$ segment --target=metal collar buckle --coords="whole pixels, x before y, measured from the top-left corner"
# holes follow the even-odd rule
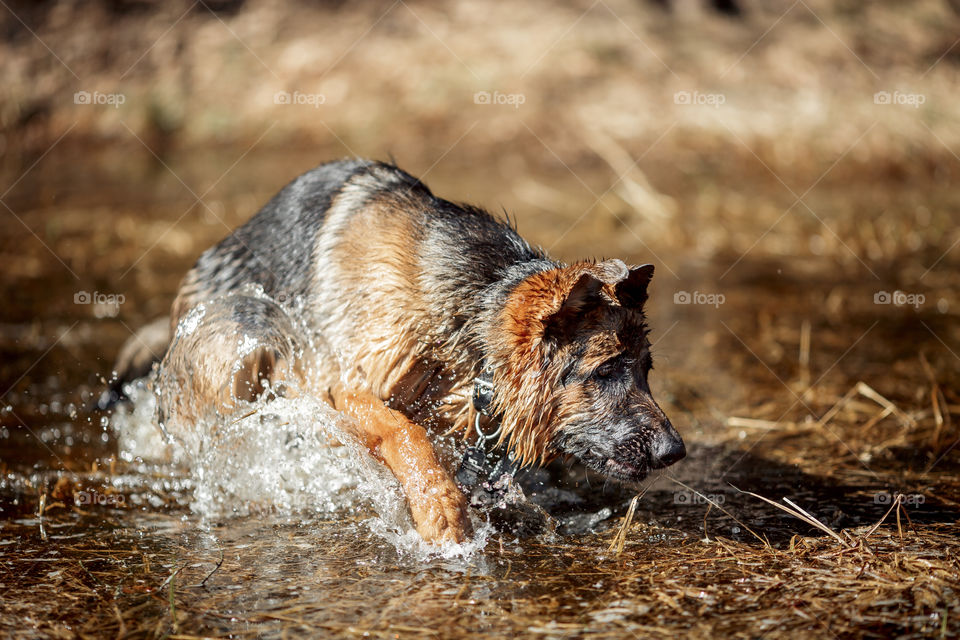
[[[487,415],[490,408],[493,402],[494,389],[493,380],[493,371],[485,366],[482,370],[479,376],[474,379],[473,392],[472,397],[473,405],[477,412]]]
[[[481,373],[474,381],[472,398],[475,414],[474,428],[478,438],[475,444],[467,447],[457,473],[457,482],[466,487],[474,487],[481,483],[481,478],[485,478],[484,484],[493,484],[505,474],[512,478],[518,469],[510,451],[498,456],[487,450],[487,444],[496,441],[500,437],[503,427],[502,421],[495,418],[496,428],[491,434],[484,433],[480,426],[480,415],[489,416],[494,394],[493,370],[484,365]]]

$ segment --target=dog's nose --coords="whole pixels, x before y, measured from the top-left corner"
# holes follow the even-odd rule
[[[668,424],[665,429],[660,430],[652,443],[651,450],[651,466],[654,468],[662,468],[667,467],[685,457],[686,451],[684,443],[674,428]]]

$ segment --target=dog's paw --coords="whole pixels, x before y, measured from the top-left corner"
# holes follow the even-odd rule
[[[447,486],[437,487],[419,500],[411,502],[411,511],[417,531],[425,541],[439,544],[445,542],[463,543],[472,534],[465,497],[451,481]]]

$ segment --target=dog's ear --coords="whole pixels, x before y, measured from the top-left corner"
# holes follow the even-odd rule
[[[640,310],[648,297],[648,286],[653,276],[654,268],[652,263],[630,268],[628,276],[616,285],[615,290],[617,299],[624,308]]]
[[[614,259],[595,263],[579,263],[563,269],[564,274],[557,282],[561,290],[553,308],[549,309],[542,319],[546,335],[561,335],[578,321],[583,309],[594,302],[605,285],[613,287],[627,278],[629,273],[625,264],[619,260]]]
[[[597,263],[581,262],[565,267],[559,267],[530,275],[520,282],[509,295],[503,309],[503,328],[513,339],[513,344],[537,344],[543,339],[556,338],[561,339],[573,330],[581,320],[584,312],[602,298],[601,291],[606,286],[608,292],[629,277],[629,270],[622,261],[613,259]]]
[[[544,337],[554,337],[562,335],[574,324],[581,313],[599,293],[604,283],[589,272],[582,272],[576,279],[570,278],[565,283],[561,280],[561,290],[555,300],[555,304],[546,309],[541,321],[544,329]]]

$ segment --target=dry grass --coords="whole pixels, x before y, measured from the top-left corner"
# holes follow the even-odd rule
[[[450,571],[437,562],[423,567],[395,562],[390,551],[350,521],[308,521],[305,525],[240,521],[201,532],[189,521],[178,528],[175,517],[138,520],[137,527],[160,525],[167,531],[142,537],[124,526],[131,516],[111,515],[106,520],[89,516],[50,519],[48,526],[69,522],[68,533],[91,526],[102,533],[56,543],[58,560],[51,562],[50,544],[38,544],[35,527],[11,526],[6,535],[20,533],[17,553],[4,561],[4,589],[0,627],[10,634],[28,627],[45,636],[76,633],[81,637],[281,637],[303,633],[374,637],[449,637],[541,633],[562,638],[565,632],[593,637],[666,636],[682,632],[693,637],[793,637],[800,634],[869,637],[953,637],[958,631],[956,538],[953,523],[912,527],[863,526],[845,530],[846,545],[830,537],[794,535],[784,546],[769,546],[710,533],[708,540],[663,524],[635,522],[629,526],[622,551],[610,554],[602,552],[613,532],[550,542],[529,540],[496,545],[470,566]]]

